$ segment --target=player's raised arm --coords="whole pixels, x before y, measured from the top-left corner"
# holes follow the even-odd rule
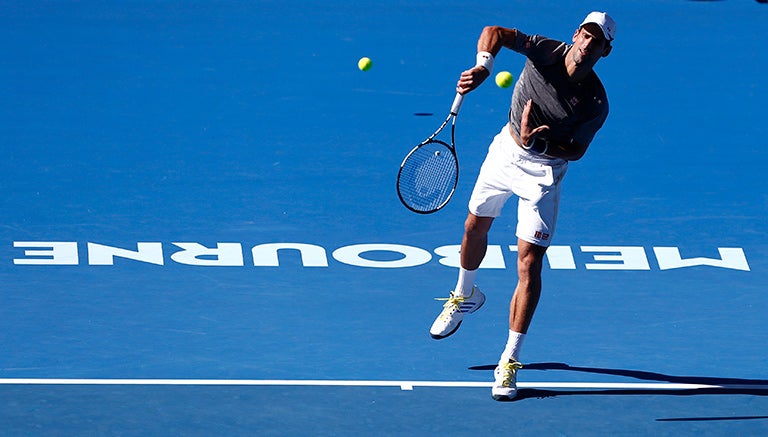
[[[457,84],[457,92],[461,94],[465,94],[479,87],[487,77],[491,74],[495,57],[499,52],[502,47],[506,47],[511,48],[514,44],[517,34],[517,30],[498,26],[486,26],[482,31],[478,40],[477,47],[477,61],[474,67],[461,73],[460,78]]]
[[[498,26],[485,26],[478,40],[477,49],[478,53],[483,51],[491,53],[495,57],[499,52],[502,47],[513,48],[517,34],[517,30],[515,29]]]

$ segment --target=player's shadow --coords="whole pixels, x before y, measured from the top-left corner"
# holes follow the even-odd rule
[[[532,363],[524,365],[524,369],[533,370],[557,370],[629,377],[641,380],[672,383],[711,385],[725,386],[716,388],[681,389],[677,390],[661,389],[609,389],[551,390],[528,388],[520,388],[513,402],[531,398],[542,398],[575,395],[659,395],[686,396],[708,394],[737,394],[763,396],[768,396],[768,380],[711,377],[675,376],[652,372],[635,370],[597,368],[573,366],[563,363]],[[469,370],[494,370],[497,365],[470,366]]]

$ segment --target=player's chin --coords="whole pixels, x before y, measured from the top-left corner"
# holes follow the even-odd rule
[[[576,63],[582,63],[587,62],[590,58],[590,54],[588,51],[576,50],[575,51],[573,58]]]
[[[573,59],[575,65],[581,69],[588,68],[592,68],[597,62],[600,58],[588,57],[584,57],[576,55]]]

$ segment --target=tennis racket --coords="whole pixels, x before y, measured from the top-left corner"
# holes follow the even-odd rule
[[[435,132],[409,152],[401,164],[397,179],[397,193],[404,206],[414,212],[422,214],[434,213],[444,207],[450,200],[456,188],[459,174],[459,168],[455,145],[455,122],[464,97],[457,93],[449,114],[445,120]],[[451,144],[435,138],[447,125],[451,122]]]

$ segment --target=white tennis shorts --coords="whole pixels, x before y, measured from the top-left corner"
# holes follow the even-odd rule
[[[505,125],[495,137],[490,146],[469,202],[469,209],[472,214],[482,217],[498,217],[507,201],[513,195],[518,196],[518,218],[516,236],[525,241],[547,248],[554,234],[558,212],[561,190],[560,184],[567,170],[568,161],[560,159],[544,157],[530,153],[516,144],[509,131],[509,126]]]

